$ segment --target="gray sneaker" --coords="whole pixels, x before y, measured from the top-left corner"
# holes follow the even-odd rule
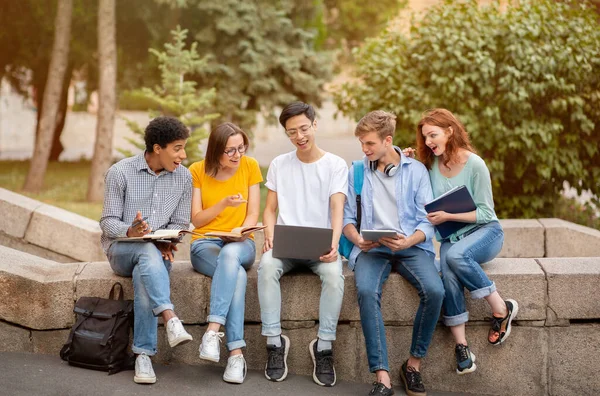
[[[151,361],[149,356],[143,353],[136,358],[135,365],[135,369],[134,382],[140,384],[154,384],[156,381],[156,376],[153,369]]]

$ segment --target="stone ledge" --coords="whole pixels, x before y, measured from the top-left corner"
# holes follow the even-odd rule
[[[54,206],[43,204],[35,210],[24,237],[25,241],[63,255],[71,257],[76,261],[96,261],[105,259],[100,243],[101,231],[98,222]]]
[[[539,220],[544,227],[546,236],[546,251],[544,257],[596,257],[600,255],[598,248],[600,245],[600,231],[592,228],[579,225],[561,219],[553,218]]]
[[[544,248],[545,240],[544,227],[537,219],[503,219],[499,221],[504,231],[505,238],[503,247],[498,256],[500,258],[516,258],[525,257],[529,258],[544,257],[545,252]]]
[[[123,284],[126,298],[134,298],[131,278],[121,277],[114,274],[107,262],[98,262],[75,264],[59,264],[0,246],[0,253],[9,258],[0,268],[7,303],[0,305],[1,319],[34,329],[68,328],[73,320],[72,309],[74,301],[83,296],[107,297],[112,284],[117,280]],[[546,282],[542,271],[533,259],[497,259],[484,266],[485,270],[496,283],[503,296],[513,298],[521,303],[519,318],[532,321],[546,319]],[[195,272],[188,261],[175,261],[172,266],[171,279],[172,299],[178,314],[186,323],[195,324],[205,323],[210,301],[210,278]],[[320,279],[310,272],[296,272],[282,277],[282,321],[318,321],[318,310],[320,295]],[[411,323],[418,306],[418,297],[414,288],[398,274],[392,273],[384,288],[382,306],[384,316],[388,322]],[[360,321],[353,272],[345,268],[345,294],[339,321]],[[248,283],[246,297],[246,321],[259,323],[260,319],[257,285],[257,262],[248,272]],[[471,320],[479,321],[490,315],[484,300],[467,300]],[[32,301],[36,303],[30,306],[35,312],[19,309],[19,301]],[[56,306],[46,302],[53,297],[60,308],[57,315]]]
[[[0,215],[2,219],[0,223],[0,231],[17,238],[24,238],[28,226],[33,213],[42,203],[27,197],[2,188],[0,188]]]
[[[73,322],[73,315],[72,311],[74,307],[73,292],[73,278],[80,264],[60,264],[8,248],[0,246],[0,298],[0,319],[32,329],[57,329],[69,327]]]
[[[600,257],[593,258],[585,257],[575,258],[543,258],[537,260],[546,273],[548,285],[548,306],[555,314],[557,319],[593,319],[600,318],[600,305],[597,298],[600,281]]]

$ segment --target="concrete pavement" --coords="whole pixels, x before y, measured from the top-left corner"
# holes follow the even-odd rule
[[[274,395],[291,396],[336,395],[340,396],[353,395],[367,395],[371,388],[369,384],[340,382],[333,388],[318,387],[309,376],[290,375],[284,382],[278,383],[267,381],[262,371],[249,371],[245,383],[240,385],[228,384],[222,381],[223,368],[215,366],[167,365],[153,364],[158,379],[155,385],[141,385],[133,383],[133,371],[125,371],[109,376],[104,372],[89,370],[70,366],[57,356],[25,353],[3,352],[0,355],[0,395],[19,396],[84,396],[107,395],[181,396],[188,395],[215,396],[220,395],[243,396],[259,396]],[[448,396],[457,394],[428,392],[429,396]],[[397,395],[404,395],[400,383],[395,387]]]

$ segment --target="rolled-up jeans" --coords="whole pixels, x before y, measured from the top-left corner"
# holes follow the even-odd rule
[[[246,270],[254,263],[256,250],[254,241],[249,238],[241,242],[232,242],[226,243],[220,239],[198,239],[191,244],[191,261],[195,270],[207,276],[212,277],[210,306],[208,322],[217,323],[224,325],[227,339],[227,347],[229,351],[245,347],[244,334],[245,298],[247,280]]]
[[[472,298],[479,299],[487,297],[496,290],[495,283],[491,281],[482,269],[481,264],[490,261],[497,256],[502,247],[504,239],[504,233],[499,221],[493,221],[474,228],[457,242],[443,241],[440,248],[440,263],[445,292],[443,308],[444,313],[443,318],[445,326],[456,326],[467,322],[469,317],[465,304],[464,288],[468,289]]]
[[[114,242],[109,248],[107,255],[111,268],[116,274],[121,276],[132,277],[134,292],[134,333],[132,351],[136,354],[146,353],[149,357],[155,355],[157,351],[157,334],[158,316],[165,310],[173,308],[170,298],[170,287],[169,272],[171,268],[171,261],[163,259],[159,249],[152,242]]]
[[[316,260],[285,259],[273,258],[271,249],[262,255],[258,272],[258,291],[261,314],[262,336],[276,336],[281,334],[281,298],[280,279],[282,275],[297,267],[306,267],[319,276],[321,281],[321,290],[319,308],[319,324],[318,337],[323,340],[332,341],[336,340],[336,330],[344,295],[344,277],[342,273],[342,262],[339,253],[337,261],[326,263]]]
[[[425,356],[432,338],[440,314],[444,293],[443,284],[435,267],[433,253],[414,247],[394,252],[385,246],[381,246],[358,254],[355,267],[355,280],[357,291],[361,323],[366,345],[368,362],[370,371],[384,370],[389,371],[389,366],[385,331],[381,308],[382,289],[392,269],[399,273],[417,289],[420,299],[420,303],[414,319],[410,354],[415,357],[420,358]]]

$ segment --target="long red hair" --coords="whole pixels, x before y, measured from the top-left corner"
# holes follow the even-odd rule
[[[448,140],[446,144],[443,164],[447,167],[448,162],[458,160],[458,151],[460,148],[465,149],[474,153],[476,152],[470,141],[467,131],[461,122],[448,110],[440,108],[436,108],[424,112],[421,119],[418,124],[416,133],[417,151],[417,155],[420,161],[430,170],[434,162],[435,156],[430,148],[426,146],[424,137],[422,131],[424,125],[436,126],[442,128],[445,132],[452,128],[453,133],[448,136]]]

